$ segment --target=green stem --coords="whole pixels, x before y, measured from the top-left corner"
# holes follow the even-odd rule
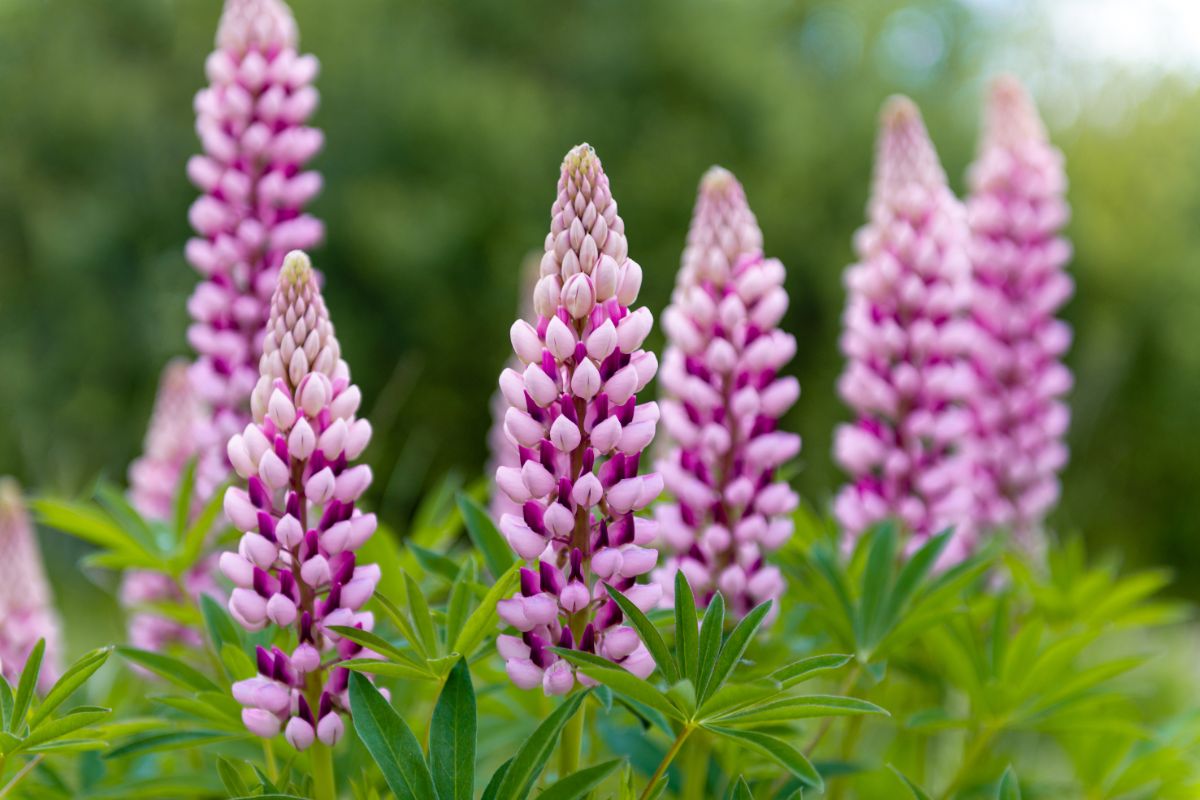
[[[684,750],[681,762],[681,767],[683,774],[683,791],[679,800],[706,800],[707,794],[707,783],[711,750],[708,738],[698,732],[691,740],[690,745]]]
[[[31,760],[19,771],[12,778],[0,791],[0,798],[8,797],[11,791],[42,761],[43,756],[39,754]],[[3,762],[0,760],[0,769],[2,769]]]
[[[271,739],[264,739],[262,743],[267,776],[273,782],[278,779],[278,768]]]
[[[639,800],[648,800],[653,790],[679,752],[684,743],[695,729],[694,724],[689,722],[682,729],[647,784],[645,789],[641,795]]]
[[[313,783],[314,800],[336,800],[337,796],[331,748],[319,742],[314,742],[310,750],[311,768]]]
[[[563,730],[559,747],[559,779],[578,771],[580,765],[583,735],[587,707],[585,703],[579,710],[566,724]]]

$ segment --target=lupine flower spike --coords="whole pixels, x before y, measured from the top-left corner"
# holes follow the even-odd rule
[[[774,475],[779,466],[800,452],[800,437],[778,430],[778,420],[797,400],[801,389],[795,377],[779,377],[778,372],[796,351],[795,338],[777,328],[788,306],[784,268],[778,260],[762,258],[762,236],[738,180],[727,171],[715,166],[703,177],[677,283],[662,322],[668,338],[661,380],[667,397],[662,404],[663,424],[673,443],[668,455],[656,465],[675,500],[655,509],[663,540],[674,554],[656,574],[669,603],[676,570],[682,570],[704,605],[718,589],[739,615],[782,592],[783,582],[779,569],[764,562],[764,555],[782,545],[793,531],[790,514],[799,501],[795,493]]]
[[[637,397],[658,370],[655,355],[640,348],[653,323],[648,308],[631,309],[643,280],[640,266],[628,257],[624,226],[599,159],[586,143],[571,150],[564,160],[533,300],[536,324],[520,319],[511,328],[512,345],[521,365],[503,371],[499,385],[508,403],[504,428],[518,449],[520,466],[500,466],[496,473],[497,484],[522,511],[501,516],[500,529],[519,557],[538,562],[522,570],[520,593],[497,604],[501,618],[519,632],[518,636],[500,635],[498,645],[510,677],[521,689],[541,686],[546,694],[566,694],[578,681],[593,684],[548,649],[555,646],[596,653],[645,678],[656,664],[632,627],[622,625],[622,613],[603,587],[606,583],[625,593],[640,609],[653,608],[662,594],[657,584],[636,583],[636,578],[653,570],[658,553],[645,546],[655,538],[654,522],[634,515],[658,496],[663,484],[658,474],[638,475],[642,452],[653,438],[659,414],[656,403],[637,404]]]
[[[964,405],[974,384],[968,356],[974,332],[966,315],[970,298],[970,264],[967,257],[967,231],[963,208],[952,194],[915,104],[905,98],[892,98],[884,108],[867,224],[856,233],[854,244],[859,261],[845,272],[848,295],[841,346],[849,361],[837,387],[858,419],[839,427],[835,436],[835,457],[853,480],[836,497],[835,514],[851,540],[872,524],[887,518],[899,519],[913,535],[912,545],[953,525],[956,534],[942,557],[945,564],[964,556],[974,541],[972,468],[964,441],[970,429],[970,415]]]
[[[372,629],[373,615],[360,610],[372,595],[381,574],[377,564],[357,564],[355,552],[374,532],[377,519],[356,509],[356,502],[371,482],[371,470],[367,465],[351,466],[370,441],[370,423],[355,416],[361,400],[360,390],[353,385],[307,255],[297,251],[286,256],[272,300],[260,364],[261,376],[252,395],[253,422],[228,442],[228,458],[247,487],[231,487],[225,496],[224,513],[243,534],[236,552],[222,553],[219,568],[235,585],[229,605],[233,617],[251,631],[271,625],[295,631],[294,650],[258,648],[258,676],[233,685],[248,730],[267,738],[282,730],[295,748],[304,749],[315,739],[332,746],[345,730],[339,711],[348,711],[348,673],[336,662],[362,653],[359,646],[331,631],[331,625]]]
[[[1031,99],[1016,79],[1003,76],[992,85],[979,155],[969,172],[970,195],[967,204],[974,278],[973,319],[980,333],[974,361],[979,386],[972,403],[982,477],[980,500],[982,523],[1012,531],[1025,546],[1037,545],[1044,516],[1055,505],[1060,492],[1057,474],[1069,455],[1063,440],[1069,421],[1069,409],[1061,398],[1072,386],[1072,375],[1060,360],[1071,342],[1071,330],[1054,315],[1073,293],[1073,282],[1063,269],[1072,255],[1069,243],[1059,235],[1070,214],[1065,198],[1067,184],[1062,154],[1052,146]]]
[[[192,387],[188,374],[188,365],[181,359],[168,364],[163,373],[145,440],[142,456],[131,464],[129,471],[130,501],[146,519],[167,522],[172,518],[174,500],[184,469],[196,452],[196,435],[207,423],[205,412]],[[157,651],[173,640],[196,645],[201,644],[200,636],[195,630],[169,618],[136,609],[129,617],[129,640],[135,647]],[[182,600],[182,593],[179,586],[166,574],[145,570],[131,570],[124,574],[120,595],[122,604],[127,608],[134,609],[158,602]],[[186,590],[194,596],[205,593],[221,596],[213,576],[215,562],[206,559],[186,576]]]
[[[60,626],[44,571],[39,547],[17,483],[9,478],[0,478],[0,666],[6,680],[15,687],[28,657],[40,638],[46,642],[38,688],[46,692],[59,677]]]
[[[203,278],[188,303],[193,322],[187,336],[198,357],[191,374],[202,399],[212,408],[212,423],[200,444],[202,453],[197,476],[197,495],[205,500],[230,473],[224,452],[225,441],[249,420],[249,396],[256,383],[262,332],[280,264],[288,250],[312,248],[324,237],[322,224],[302,210],[323,185],[319,174],[303,167],[324,143],[321,132],[305,124],[319,101],[312,84],[319,67],[315,57],[297,53],[298,32],[290,11],[282,0],[227,0],[217,34],[217,47],[205,63],[210,85],[195,96],[196,127],[205,153],[189,160],[187,171],[192,182],[203,192],[190,209],[189,218],[198,235],[187,243],[186,256]]]

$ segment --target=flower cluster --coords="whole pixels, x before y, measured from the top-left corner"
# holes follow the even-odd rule
[[[1066,178],[1061,153],[1051,145],[1032,101],[1017,81],[1007,77],[995,81],[987,108],[981,152],[969,172],[970,195],[967,204],[974,278],[973,319],[979,332],[974,361],[979,387],[971,396],[981,475],[980,512],[982,524],[1012,530],[1021,542],[1032,545],[1044,517],[1060,495],[1057,474],[1068,458],[1063,440],[1070,412],[1061,398],[1072,386],[1072,376],[1060,360],[1071,342],[1071,329],[1054,314],[1073,293],[1073,283],[1063,269],[1072,254],[1069,243],[1059,235],[1070,214],[1065,200]]]
[[[775,476],[777,468],[800,451],[800,437],[778,430],[778,420],[799,397],[800,387],[795,377],[778,377],[779,370],[796,352],[795,338],[777,328],[788,306],[782,263],[761,256],[762,237],[739,182],[727,170],[713,167],[702,180],[677,285],[662,322],[668,338],[661,379],[667,397],[662,404],[663,425],[674,443],[668,455],[656,465],[675,501],[655,508],[663,541],[675,554],[655,575],[670,600],[676,571],[682,569],[703,605],[719,589],[733,610],[741,614],[781,593],[784,584],[778,568],[764,563],[764,554],[781,546],[792,533],[790,513],[798,503],[797,494]]]
[[[969,448],[962,446],[972,423],[964,404],[975,384],[968,357],[975,334],[967,314],[971,294],[971,266],[968,259],[966,215],[948,185],[916,106],[905,98],[892,98],[883,111],[868,224],[855,235],[855,248],[860,262],[848,268],[845,279],[849,296],[841,345],[849,361],[838,385],[840,395],[857,414],[856,422],[838,427],[835,438],[835,458],[853,479],[836,497],[835,514],[851,538],[882,518],[898,518],[918,541],[953,525],[956,534],[943,559],[959,558],[973,545],[974,477]]]
[[[12,479],[4,478],[0,480],[0,671],[11,686],[16,686],[25,663],[40,638],[46,642],[42,668],[39,678],[39,688],[45,692],[59,676],[60,626],[42,564],[40,550],[18,486]]]
[[[640,348],[653,324],[648,308],[631,309],[642,283],[641,267],[628,256],[624,226],[598,156],[586,143],[571,150],[564,160],[538,280],[533,293],[536,325],[520,319],[511,329],[511,340],[522,369],[505,368],[499,384],[506,401],[505,431],[519,451],[520,466],[499,466],[496,485],[522,510],[501,516],[500,529],[516,553],[524,559],[541,559],[536,569],[523,570],[520,593],[498,604],[502,619],[520,632],[520,636],[501,635],[498,644],[513,682],[524,689],[541,685],[547,694],[563,694],[584,678],[546,648],[556,646],[597,653],[644,677],[654,670],[654,661],[605,590],[605,583],[624,592],[641,609],[654,607],[662,594],[657,584],[638,584],[636,578],[653,570],[658,553],[645,546],[656,537],[654,522],[634,516],[662,492],[661,476],[638,474],[641,453],[654,437],[659,412],[656,403],[637,404],[636,396],[658,371],[655,355]]]
[[[187,463],[196,453],[197,434],[206,422],[205,410],[192,388],[186,363],[175,359],[164,369],[144,443],[142,455],[129,468],[130,499],[135,508],[147,519],[165,522],[172,518],[175,494]],[[122,606],[133,610],[128,622],[129,640],[135,647],[156,651],[175,641],[196,645],[202,643],[199,634],[193,629],[173,619],[138,609],[154,603],[182,601],[184,591],[194,597],[202,593],[220,596],[220,591],[213,577],[215,566],[212,559],[205,559],[189,572],[182,588],[168,575],[150,570],[129,570],[123,576],[120,595]]]
[[[290,11],[281,0],[227,0],[217,35],[217,50],[209,57],[205,68],[211,84],[195,96],[196,128],[205,153],[190,159],[186,172],[202,193],[190,209],[189,218],[198,235],[186,244],[187,259],[204,277],[187,304],[194,321],[187,335],[199,358],[192,369],[192,379],[203,400],[212,407],[212,425],[198,445],[202,454],[197,475],[197,494],[204,499],[229,475],[223,443],[248,420],[247,401],[257,379],[256,359],[276,274],[286,251],[315,246],[323,237],[322,223],[302,211],[305,205],[322,187],[320,174],[302,168],[324,143],[321,132],[304,124],[317,105],[318,94],[311,84],[319,69],[315,57],[297,54],[297,29]]]
[[[349,710],[345,693],[349,674],[335,662],[359,653],[360,648],[331,630],[332,625],[372,629],[373,615],[360,610],[372,595],[381,574],[378,565],[358,565],[355,552],[376,529],[376,516],[359,512],[354,504],[372,481],[367,465],[350,466],[371,440],[371,428],[367,420],[355,418],[362,394],[352,383],[308,257],[300,251],[287,254],[272,301],[260,365],[261,376],[251,397],[254,421],[228,441],[227,455],[238,475],[247,480],[247,488],[231,487],[224,498],[225,514],[243,534],[237,551],[221,554],[220,569],[235,585],[228,605],[233,616],[250,631],[272,624],[297,631],[297,647],[289,654],[277,648],[258,653],[259,675],[234,686],[248,729],[261,736],[274,736],[286,722],[285,736],[297,749],[307,747],[315,738],[332,745],[344,731],[338,710]],[[335,658],[323,664],[324,652],[333,650]]]

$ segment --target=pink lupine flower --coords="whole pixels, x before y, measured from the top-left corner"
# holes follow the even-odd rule
[[[898,519],[912,533],[914,544],[953,525],[954,540],[942,557],[946,561],[962,557],[973,543],[973,473],[965,442],[971,418],[964,404],[973,388],[973,374],[967,357],[974,331],[966,315],[970,298],[970,268],[964,210],[951,191],[915,104],[905,98],[891,98],[884,108],[867,224],[854,236],[858,261],[845,272],[848,295],[841,346],[849,362],[838,383],[839,394],[858,416],[855,422],[838,427],[835,437],[835,458],[852,479],[836,498],[835,514],[851,540],[873,523],[889,518]]]
[[[283,730],[289,742],[301,750],[317,739],[332,746],[345,730],[337,711],[348,711],[348,673],[336,661],[361,654],[361,647],[331,631],[332,625],[372,629],[373,615],[363,610],[381,575],[377,564],[357,564],[355,552],[376,530],[376,516],[360,512],[354,504],[372,481],[370,467],[351,464],[366,448],[372,432],[368,421],[356,417],[362,394],[352,382],[308,257],[298,250],[286,256],[272,301],[260,363],[260,378],[252,394],[253,421],[228,441],[228,459],[247,487],[230,487],[223,503],[227,517],[243,534],[237,550],[220,556],[220,569],[235,586],[229,601],[230,614],[250,631],[271,625],[296,631],[295,648],[289,653],[278,647],[258,649],[259,676],[234,684],[234,695],[245,707],[242,718],[250,731],[267,738]]]
[[[541,687],[546,694],[562,694],[589,680],[547,649],[556,646],[596,653],[645,678],[655,669],[654,661],[632,628],[622,625],[622,613],[606,592],[605,583],[623,592],[642,610],[655,606],[662,594],[659,585],[635,580],[653,570],[658,553],[647,546],[655,536],[653,521],[634,515],[655,499],[663,487],[660,475],[638,475],[641,453],[653,437],[658,417],[657,405],[635,400],[657,371],[656,356],[640,348],[653,323],[648,308],[631,309],[641,285],[641,267],[628,257],[624,226],[598,156],[585,143],[569,151],[564,161],[533,299],[536,324],[519,319],[509,332],[520,366],[503,370],[499,385],[507,401],[505,432],[518,449],[520,465],[498,467],[495,482],[522,511],[501,516],[499,528],[519,557],[539,563],[522,571],[520,592],[498,604],[498,613],[520,636],[501,635],[497,644],[512,680],[521,688]]]
[[[739,183],[730,172],[714,166],[702,179],[677,285],[662,321],[668,338],[661,379],[667,397],[662,404],[663,423],[672,441],[672,449],[657,465],[674,500],[655,509],[663,541],[674,554],[654,576],[663,586],[665,602],[671,603],[676,570],[683,570],[702,605],[719,589],[738,615],[782,593],[783,581],[779,569],[764,562],[765,554],[780,547],[792,533],[791,513],[799,497],[774,475],[779,466],[799,453],[800,437],[778,430],[778,420],[800,396],[798,380],[777,375],[796,350],[795,338],[777,329],[788,305],[781,262],[761,256],[762,236]]]
[[[11,478],[1,478],[0,483],[0,670],[11,685],[15,686],[30,654],[40,638],[46,642],[38,688],[46,692],[60,675],[60,623],[47,582],[35,533],[24,505],[18,485]]]
[[[180,359],[169,363],[163,372],[141,456],[131,464],[129,471],[130,501],[143,516],[150,520],[165,522],[171,520],[175,498],[183,472],[190,459],[196,455],[197,436],[206,424],[205,410],[195,393],[188,376],[188,365]],[[183,601],[185,589],[193,598],[204,592],[219,597],[221,593],[213,577],[215,559],[205,559],[186,576],[183,590],[169,575],[145,570],[130,570],[123,576],[120,597],[123,606],[133,611],[129,618],[129,640],[135,647],[156,651],[175,641],[198,646],[202,643],[199,634],[191,628],[176,621],[138,608],[155,603]]]
[[[1024,545],[1035,545],[1043,519],[1059,498],[1058,473],[1069,456],[1063,438],[1069,422],[1069,410],[1061,398],[1072,386],[1072,376],[1061,360],[1071,341],[1071,329],[1054,315],[1073,292],[1073,282],[1063,269],[1072,255],[1069,243],[1059,235],[1070,214],[1065,197],[1067,182],[1061,153],[1052,146],[1031,99],[1016,79],[1004,76],[993,83],[979,156],[969,171],[970,196],[967,202],[974,280],[973,318],[979,332],[974,364],[979,385],[972,402],[981,474],[980,515],[985,525],[1011,530]]]
[[[194,385],[212,411],[211,424],[199,443],[201,454],[197,475],[197,494],[206,499],[229,474],[223,444],[249,420],[248,400],[256,381],[262,332],[280,264],[288,250],[313,248],[323,237],[323,224],[302,210],[321,188],[321,175],[303,168],[324,143],[321,132],[304,124],[317,106],[318,94],[311,84],[319,68],[315,57],[297,53],[298,33],[290,11],[282,0],[227,0],[217,34],[217,50],[208,57],[206,71],[211,84],[195,96],[196,128],[205,152],[188,161],[188,176],[203,193],[192,206],[188,216],[198,235],[187,243],[186,256],[203,278],[187,304],[194,321],[187,336],[199,356],[191,371]]]

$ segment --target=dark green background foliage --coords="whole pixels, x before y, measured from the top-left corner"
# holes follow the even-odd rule
[[[316,164],[327,185],[312,211],[327,222],[329,240],[313,257],[328,277],[328,301],[377,434],[368,456],[376,471],[375,504],[400,528],[415,496],[448,467],[475,475],[484,463],[489,394],[506,355],[521,260],[542,245],[561,154],[578,141],[591,141],[603,158],[628,229],[631,255],[645,268],[644,302],[658,314],[668,299],[699,176],[714,161],[739,174],[763,228],[768,252],[785,261],[793,303],[785,324],[800,340],[793,368],[805,391],[787,423],[806,438],[797,486],[820,506],[841,481],[829,455],[832,425],[845,415],[834,393],[842,271],[866,201],[876,110],[887,93],[906,90],[921,104],[956,189],[973,150],[983,81],[996,63],[1011,64],[1034,82],[1052,76],[1073,112],[1045,103],[1070,169],[1078,294],[1065,312],[1078,334],[1069,361],[1078,376],[1065,499],[1054,524],[1124,550],[1134,560],[1200,571],[1200,533],[1191,506],[1200,475],[1194,419],[1200,392],[1200,280],[1199,99],[1184,81],[1135,79],[1097,65],[1063,66],[1032,17],[982,18],[957,3],[807,3],[664,0],[395,2],[295,0],[304,49],[320,57],[322,105],[314,121],[328,137]],[[138,450],[159,369],[170,355],[186,352],[184,303],[197,278],[181,257],[194,190],[184,178],[184,160],[198,149],[191,108],[220,9],[214,0],[0,1],[0,469],[44,489],[78,491],[100,472],[118,478]]]

